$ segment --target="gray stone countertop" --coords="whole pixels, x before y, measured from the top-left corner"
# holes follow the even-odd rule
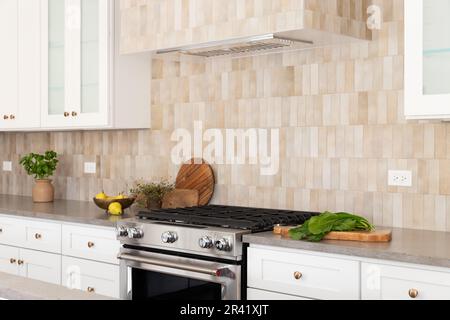
[[[425,231],[406,229],[394,229],[391,243],[369,243],[346,241],[323,241],[318,243],[314,243],[303,241],[296,241],[276,235],[271,232],[260,233],[245,235],[243,239],[245,243],[286,248],[319,252],[326,253],[377,259],[441,267],[450,268],[450,233],[446,232]]]
[[[118,221],[133,218],[138,211],[134,208],[126,209],[124,215],[120,217],[108,215],[105,211],[99,208],[92,202],[65,200],[57,200],[53,203],[45,203],[41,204],[33,203],[31,197],[16,196],[10,195],[0,195],[0,215],[8,215],[12,216],[42,219],[73,223],[110,227],[114,227]]]

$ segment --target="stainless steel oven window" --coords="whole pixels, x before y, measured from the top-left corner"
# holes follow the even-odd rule
[[[133,289],[132,268],[169,275],[179,276],[188,279],[192,279],[199,280],[211,283],[216,283],[221,285],[221,294],[222,300],[239,300],[241,297],[241,290],[240,286],[241,280],[241,266],[237,265],[200,260],[160,254],[128,249],[122,249],[120,256],[121,280],[121,298],[126,299],[132,299]]]

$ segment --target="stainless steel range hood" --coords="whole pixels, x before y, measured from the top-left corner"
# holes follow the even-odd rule
[[[200,44],[191,45],[172,48],[157,51],[157,54],[178,53],[203,57],[207,58],[220,56],[246,54],[259,53],[267,51],[274,51],[288,49],[288,48],[295,49],[307,48],[314,45],[314,41],[303,36],[300,32],[291,31],[272,34],[268,34],[249,37],[231,39],[220,41],[216,41]]]

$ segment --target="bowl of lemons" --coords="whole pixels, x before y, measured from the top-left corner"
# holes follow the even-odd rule
[[[123,214],[125,209],[129,208],[134,203],[136,199],[133,197],[129,197],[123,194],[119,194],[118,196],[109,196],[102,192],[98,194],[93,198],[94,203],[100,208],[106,210],[108,214],[112,215],[119,216]]]

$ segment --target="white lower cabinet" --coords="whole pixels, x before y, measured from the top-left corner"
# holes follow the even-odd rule
[[[18,275],[19,273],[17,262],[19,255],[19,249],[17,248],[8,246],[0,245],[0,272],[6,273],[14,275]]]
[[[323,300],[334,299],[391,300],[450,300],[450,268],[441,268],[429,266],[341,255],[334,255],[316,252],[255,245],[251,245],[248,251],[248,282],[247,299],[252,300],[300,300],[304,297]]]
[[[0,215],[0,272],[16,275],[85,291],[111,297],[119,298],[119,263],[117,258],[120,248],[120,243],[116,240],[115,229],[111,227],[106,227],[60,223],[52,221],[45,221],[37,219],[10,217],[6,215]]]
[[[117,258],[120,248],[120,243],[117,239],[115,230],[112,228],[90,227],[71,225],[63,225],[62,232],[62,255],[69,256],[115,264],[120,264]]]
[[[305,252],[272,248],[258,248],[250,247],[248,250],[248,287],[272,292],[315,299],[359,299],[360,295],[359,291],[360,285],[359,268],[361,264],[357,261],[333,258]]]
[[[14,275],[19,275],[28,278],[55,284],[61,284],[61,256],[54,254],[30,250],[7,246],[0,245],[0,272],[2,272]]]
[[[61,257],[60,255],[36,251],[24,249],[19,249],[19,257],[18,261],[19,275],[28,278],[36,280],[42,281],[59,285],[61,284]]]
[[[62,256],[62,271],[63,269],[62,284],[65,286],[72,289],[76,289],[92,293],[118,298],[120,297],[119,286],[119,266],[68,257]]]
[[[372,263],[362,263],[362,299],[371,300],[450,300],[450,272],[443,271],[427,270],[423,269]]]

